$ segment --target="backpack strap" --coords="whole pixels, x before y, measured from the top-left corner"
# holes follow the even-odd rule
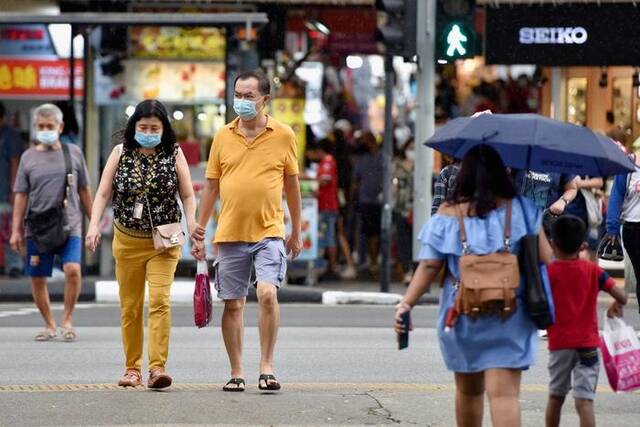
[[[469,247],[467,239],[466,231],[464,223],[464,217],[461,206],[456,204],[456,210],[459,223],[459,234],[462,245],[463,251],[463,255],[469,255]]]
[[[504,247],[505,251],[510,252],[511,246],[510,236],[511,232],[512,201],[513,200],[509,199],[506,205],[505,218],[504,241]],[[470,253],[469,248],[466,231],[464,223],[464,217],[461,206],[457,205],[456,207],[457,215],[459,223],[459,234],[463,249],[463,255],[467,255]]]
[[[511,229],[512,205],[512,201],[510,198],[507,202],[505,216],[504,244],[504,247],[507,252],[510,252],[511,248],[511,243],[510,239]]]

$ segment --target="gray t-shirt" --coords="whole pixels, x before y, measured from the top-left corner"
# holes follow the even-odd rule
[[[65,170],[64,157],[62,149],[40,151],[33,147],[24,152],[21,158],[14,187],[14,192],[27,193],[28,197],[28,207],[26,211],[41,212],[55,206],[60,202],[65,181]],[[70,189],[67,212],[71,235],[80,237],[82,233],[82,213],[79,199],[78,188],[89,185],[87,166],[81,149],[76,145],[68,144],[71,159],[74,182]],[[30,237],[30,232],[26,226],[26,236]]]

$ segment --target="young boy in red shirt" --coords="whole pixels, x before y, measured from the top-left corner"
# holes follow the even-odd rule
[[[599,343],[597,309],[597,299],[599,291],[605,291],[615,299],[607,311],[608,316],[622,316],[623,308],[627,301],[627,297],[623,290],[616,287],[614,281],[596,264],[590,261],[579,259],[579,252],[587,247],[584,241],[585,225],[581,219],[572,215],[564,215],[554,221],[551,232],[551,242],[556,260],[550,264],[548,269],[555,308],[555,324],[548,329],[549,367],[550,381],[548,402],[546,410],[546,427],[559,427],[562,406],[568,392],[572,388],[581,426],[595,426],[595,417],[593,404],[599,372],[598,347]]]

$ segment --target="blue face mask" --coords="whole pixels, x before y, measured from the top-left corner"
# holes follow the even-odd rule
[[[257,111],[256,101],[248,100],[244,99],[234,98],[234,102],[233,106],[234,110],[239,117],[246,120],[250,120],[256,117]]]
[[[147,148],[153,148],[161,143],[161,134],[148,134],[141,132],[136,132],[134,138],[142,147]]]
[[[57,140],[58,142],[59,136],[58,131],[54,130],[42,130],[36,132],[36,140],[43,144],[48,145],[53,145]]]

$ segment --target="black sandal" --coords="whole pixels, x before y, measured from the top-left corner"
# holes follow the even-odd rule
[[[275,391],[281,389],[281,385],[276,379],[274,375],[270,374],[262,374],[259,376],[258,387],[260,390]],[[262,382],[264,381],[265,386],[263,388]]]
[[[245,382],[243,378],[231,378],[223,387],[223,391],[230,392],[244,392],[245,390]],[[232,385],[234,386],[229,386]]]

